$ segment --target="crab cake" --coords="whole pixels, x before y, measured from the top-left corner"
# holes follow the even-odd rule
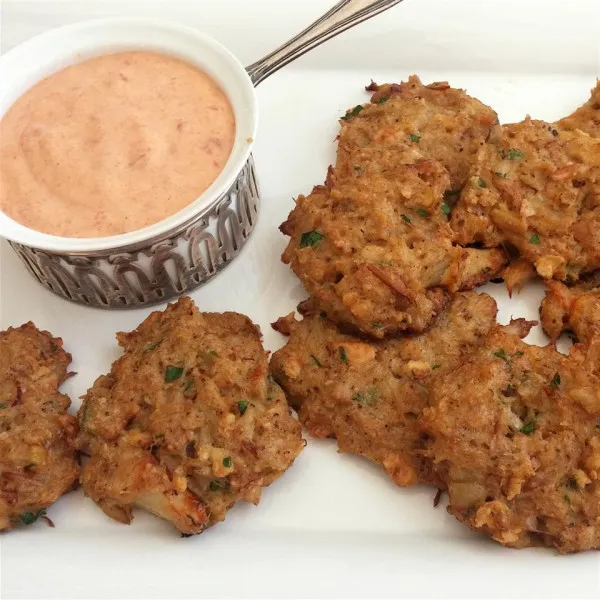
[[[571,287],[557,281],[546,282],[547,292],[540,309],[541,324],[547,335],[554,341],[565,331],[573,331],[580,342],[589,342],[595,333],[600,333],[600,270],[592,276]]]
[[[342,118],[338,150],[337,167],[341,174],[351,174],[356,166],[361,166],[356,153],[362,150],[375,149],[381,170],[397,165],[396,155],[398,147],[417,148],[424,158],[438,161],[448,170],[450,179],[448,189],[451,197],[461,189],[467,180],[472,162],[477,152],[487,139],[491,129],[498,121],[496,113],[490,108],[461,90],[451,88],[447,82],[437,82],[426,86],[414,75],[405,83],[378,85],[373,83],[366,89],[374,92],[370,104],[355,107]]]
[[[431,406],[423,410],[419,424],[428,436],[428,455],[435,462],[437,475],[447,484],[449,499],[448,511],[476,531],[483,532],[502,544],[518,548],[535,545],[553,546],[562,553],[600,548],[600,380],[588,369],[586,348],[580,347],[568,357],[549,347],[528,346],[519,339],[525,324],[514,323],[508,327],[500,327],[493,331],[469,360],[434,383],[431,390]]]
[[[283,391],[268,377],[267,354],[262,347],[259,329],[246,317],[235,313],[200,313],[190,298],[184,297],[163,312],[153,312],[134,332],[117,334],[125,354],[114,363],[110,373],[99,378],[85,396],[79,415],[82,444],[92,456],[82,472],[82,483],[85,491],[109,517],[124,523],[131,522],[133,506],[141,507],[170,522],[183,534],[196,534],[224,519],[228,510],[240,499],[257,505],[263,488],[279,477],[292,463],[303,447],[300,424],[291,416]]]
[[[564,131],[544,122],[528,119],[523,122],[495,128],[488,143],[479,153],[473,175],[470,179],[452,213],[451,223],[460,244],[482,243],[485,247],[493,247],[506,242],[517,248],[522,258],[533,264],[541,277],[575,281],[583,274],[600,267],[600,139],[595,139],[579,131]]]
[[[406,486],[419,482],[438,484],[437,478],[431,471],[431,462],[421,456],[424,441],[416,427],[416,419],[428,402],[428,390],[435,377],[455,370],[469,352],[480,343],[495,322],[496,304],[490,296],[473,292],[457,294],[448,308],[428,332],[420,336],[409,336],[383,341],[370,341],[343,333],[330,322],[317,314],[308,315],[301,321],[296,321],[291,313],[273,325],[277,330],[290,336],[287,345],[273,355],[270,368],[275,379],[280,382],[305,427],[314,437],[336,437],[340,451],[360,454],[381,465],[397,485]]]
[[[578,129],[588,134],[593,137],[600,137],[600,81],[598,81],[594,89],[591,90],[591,95],[590,99],[573,113],[557,122],[557,126],[564,129],[573,130]]]
[[[442,196],[449,180],[445,169],[435,161],[418,160],[382,171],[368,171],[351,178],[339,178],[331,168],[325,185],[316,187],[308,197],[300,196],[294,209],[281,227],[282,232],[291,238],[282,258],[303,282],[305,288],[334,322],[350,326],[378,339],[403,331],[420,332],[427,330],[449,300],[449,293],[472,288],[495,277],[506,263],[505,253],[498,249],[484,250],[456,247],[453,243]]]
[[[62,340],[37,329],[31,322],[16,328],[12,328],[0,333],[0,530],[6,530],[19,523],[28,525],[45,515],[45,509],[75,486],[79,472],[79,466],[75,443],[77,424],[75,417],[65,413],[71,402],[67,396],[58,392],[60,386],[68,376],[67,369],[72,357],[62,348]]]

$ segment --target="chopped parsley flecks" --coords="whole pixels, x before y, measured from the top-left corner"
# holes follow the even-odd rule
[[[447,216],[448,215],[449,215],[451,211],[451,207],[448,204],[444,203],[443,203],[440,208],[442,213]]]
[[[511,148],[507,150],[503,148],[500,152],[502,158],[510,160],[521,160],[525,157],[522,151],[516,148]]]
[[[380,97],[377,102],[379,104],[385,104],[389,99],[388,97],[384,96]]]
[[[231,457],[225,457],[222,462],[223,466],[227,468],[230,468],[232,465],[232,461]]]
[[[209,484],[209,489],[214,492],[227,489],[228,485],[228,483],[226,479],[213,479]]]
[[[20,519],[22,523],[26,525],[30,525],[34,523],[41,517],[46,516],[46,509],[42,509],[36,512],[26,512],[20,515]]]
[[[432,370],[435,370],[440,368],[441,366],[441,364],[437,363],[439,364],[435,364],[431,366]]]
[[[430,216],[429,212],[423,208],[422,207],[418,207],[416,211],[418,215],[425,218],[429,218]]]
[[[322,367],[322,363],[320,362],[318,358],[313,355],[311,355],[311,359],[313,364],[318,367]]]
[[[248,407],[249,402],[246,400],[242,400],[237,402],[239,413],[240,411],[240,415],[244,415]]]
[[[411,223],[411,219],[405,214],[401,214],[401,216],[402,220],[409,224]]]
[[[358,174],[362,174],[363,170],[364,169],[360,166],[356,165],[353,166],[354,171],[358,173]]]
[[[421,138],[422,137],[415,134],[410,134],[410,138],[412,142],[417,143],[420,141]]]
[[[498,171],[493,173],[499,178],[503,179],[507,179],[508,177],[508,173],[504,173]]]
[[[550,386],[554,389],[559,389],[559,387],[561,383],[561,377],[560,375],[557,371],[550,382]]]
[[[519,351],[515,352],[514,356],[516,357],[520,357],[524,355],[524,352],[522,351]]]
[[[487,187],[486,183],[482,178],[478,178],[477,181],[477,187],[481,188],[485,188]]]
[[[195,387],[195,383],[194,380],[189,380],[186,384],[184,388],[184,392],[187,392],[191,390]]]
[[[359,404],[371,406],[378,400],[379,396],[379,391],[375,386],[371,386],[366,390],[362,392],[358,392],[353,395],[353,400]]]
[[[567,486],[572,489],[579,489],[579,486],[576,479],[573,477],[567,481]]]
[[[540,243],[540,238],[539,234],[535,233],[530,237],[529,242],[529,243],[535,245],[539,245]]]
[[[373,322],[370,324],[372,328],[376,329],[380,329],[384,327],[383,323],[379,322]]]
[[[358,116],[363,109],[364,107],[361,105],[356,105],[352,110],[348,112],[343,116],[342,115],[341,120],[347,121]]]
[[[180,378],[184,372],[184,368],[179,366],[167,365],[165,372],[165,382],[169,383],[174,381]]]
[[[301,235],[300,248],[310,247],[314,246],[320,242],[324,239],[324,235],[317,231],[309,231],[311,232],[306,232]]]
[[[212,349],[207,352],[212,356],[217,357],[218,357],[218,352],[216,350]]]
[[[535,421],[530,421],[524,425],[518,430],[525,435],[529,435],[534,432],[535,428]]]
[[[343,346],[340,346],[339,349],[340,359],[346,364],[348,364],[348,361],[346,352]]]
[[[387,261],[381,261],[375,264],[379,265],[377,266],[384,267],[391,267],[393,266],[391,262]]]
[[[496,357],[506,361],[508,360],[508,356],[504,349],[502,348],[500,348],[494,352],[493,355]]]
[[[0,403],[0,410],[6,408],[6,403]]]
[[[148,345],[145,349],[147,351],[151,351],[157,348],[162,342],[162,340],[159,340]]]

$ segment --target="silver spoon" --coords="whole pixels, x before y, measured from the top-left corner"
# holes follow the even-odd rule
[[[245,68],[255,86],[284,66],[326,41],[352,27],[402,2],[402,0],[342,0],[307,28],[274,51]]]

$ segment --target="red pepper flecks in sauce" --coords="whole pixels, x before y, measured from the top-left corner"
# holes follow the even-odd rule
[[[174,57],[145,51],[131,51],[102,56],[71,66],[41,81],[16,101],[0,122],[0,209],[11,218],[34,230],[65,237],[104,237],[133,231],[158,222],[187,206],[206,190],[222,171],[232,150],[235,134],[235,120],[231,104],[213,79],[193,66]]]

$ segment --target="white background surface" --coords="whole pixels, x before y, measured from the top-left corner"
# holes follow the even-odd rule
[[[64,498],[49,510],[57,529],[40,524],[0,536],[2,598],[105,598],[300,597],[598,598],[600,594],[600,565],[597,553],[560,557],[547,550],[507,550],[462,527],[440,507],[432,509],[434,490],[418,487],[407,490],[395,487],[382,472],[361,458],[335,453],[335,443],[311,441],[288,474],[265,491],[260,507],[237,506],[223,523],[197,537],[181,539],[160,520],[138,513],[131,528],[110,521],[79,491]],[[292,207],[292,197],[321,182],[335,153],[336,120],[346,108],[368,99],[361,87],[370,81],[398,80],[416,72],[426,81],[446,79],[496,108],[502,121],[519,120],[529,113],[538,118],[556,119],[584,101],[599,74],[600,4],[597,0],[406,0],[403,4],[314,51],[260,85],[261,122],[255,154],[263,197],[258,227],[240,257],[214,281],[191,294],[202,310],[234,310],[245,313],[262,326],[267,348],[274,350],[284,341],[268,324],[293,309],[303,295],[300,284],[278,259],[286,241],[276,228]],[[33,1],[2,0],[2,50],[49,28],[93,16],[136,15],[159,17],[195,25],[227,45],[247,65],[299,30],[331,5],[333,0],[118,0]],[[78,375],[64,386],[78,408],[79,397],[116,357],[115,331],[132,329],[151,311],[105,312],[72,305],[52,295],[31,279],[5,242],[0,242],[0,328],[30,320],[64,338]],[[542,291],[534,285],[509,303],[502,284],[485,288],[498,299],[503,323],[512,315],[536,318]],[[527,341],[545,343],[544,336],[536,329]]]

